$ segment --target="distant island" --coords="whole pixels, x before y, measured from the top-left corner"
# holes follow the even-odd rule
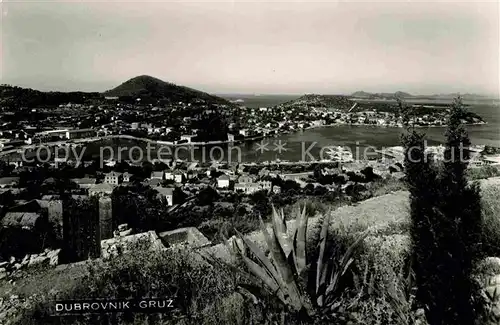
[[[459,96],[464,100],[490,100],[492,99],[497,100],[500,98],[492,96],[477,94],[473,94],[467,93],[463,94],[457,93],[442,94],[420,95],[413,95],[409,93],[401,91],[397,91],[393,93],[371,93],[363,91],[356,91],[349,96],[356,98],[375,99],[394,99],[398,98],[402,99],[439,100],[451,100]]]

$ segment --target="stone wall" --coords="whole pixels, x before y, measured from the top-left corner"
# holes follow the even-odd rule
[[[46,248],[45,251],[41,253],[37,254],[31,254],[27,255],[21,260],[17,259],[13,257],[8,261],[0,263],[0,279],[3,279],[9,276],[15,272],[27,268],[37,266],[45,266],[43,265],[57,266],[59,263],[59,254],[62,249],[51,250]]]
[[[101,241],[101,257],[104,259],[124,254],[130,253],[139,248],[147,248],[153,250],[160,251],[166,249],[161,241],[155,231],[150,231],[142,233],[126,235],[122,235],[125,231],[115,237],[110,239],[106,239]]]
[[[110,197],[99,197],[99,234],[100,240],[112,238],[113,237],[112,224],[112,201]]]
[[[56,235],[58,239],[62,239],[63,237],[63,205],[62,200],[51,200],[47,202],[48,215],[48,219],[50,223],[56,226]]]

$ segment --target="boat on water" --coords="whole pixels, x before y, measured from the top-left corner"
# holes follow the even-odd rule
[[[326,150],[326,154],[330,160],[335,161],[347,162],[351,162],[355,159],[353,159],[353,155],[350,149],[351,148],[339,146],[331,146],[333,147],[328,147]]]

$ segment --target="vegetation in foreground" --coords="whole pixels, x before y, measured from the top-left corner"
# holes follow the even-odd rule
[[[97,262],[87,265],[76,266],[63,270],[48,269],[36,270],[20,279],[13,286],[5,282],[1,284],[0,291],[5,305],[13,294],[26,301],[17,304],[17,309],[9,319],[12,324],[141,324],[225,324],[273,324],[284,317],[288,324],[301,324],[297,317],[285,309],[278,299],[269,294],[262,296],[255,305],[240,287],[256,283],[244,273],[234,271],[226,265],[218,263],[212,265],[188,263],[197,255],[179,252],[155,254],[138,250],[137,254],[118,257],[108,262]],[[327,246],[338,248],[341,255],[352,241],[354,232],[359,234],[370,228],[370,233],[360,245],[353,255],[354,261],[342,278],[342,288],[339,300],[348,311],[341,310],[353,324],[392,324],[397,325],[412,324],[412,320],[407,317],[421,316],[421,311],[415,303],[415,284],[411,284],[408,271],[410,255],[409,219],[404,219],[387,223],[387,216],[376,212],[380,219],[367,222],[362,218],[348,218],[341,222],[333,222],[337,215],[336,211],[325,211],[324,215],[331,214],[332,224],[329,230]],[[52,317],[47,314],[56,299],[102,297],[131,298],[144,293],[144,297],[155,296],[168,296],[175,293],[180,288],[184,288],[177,293],[179,297],[172,319],[158,315],[118,315],[112,319],[105,316],[79,316]],[[493,256],[499,251],[496,244],[500,239],[500,221],[498,217],[500,189],[496,187],[488,187],[482,191],[481,203],[484,223],[482,232],[484,248],[488,255]],[[311,261],[317,260],[316,247],[308,244],[306,254]],[[312,228],[312,241],[317,242],[321,229]],[[374,230],[373,224],[387,224]],[[245,264],[240,264],[240,269],[245,271]],[[358,212],[363,213],[360,205]]]
[[[305,300],[311,287],[303,286],[299,277],[294,281],[296,290],[306,290],[291,305],[283,294],[282,300],[269,290],[256,292],[252,288],[258,288],[261,280],[246,272],[235,272],[235,268],[244,271],[245,263],[233,265],[200,259],[196,253],[174,251],[154,254],[139,250],[137,254],[118,257],[107,262],[89,263],[64,272],[72,274],[49,288],[45,285],[40,287],[35,283],[43,279],[56,279],[53,269],[46,270],[45,275],[24,279],[11,294],[30,297],[25,307],[12,321],[18,324],[107,324],[111,323],[130,324],[280,324],[309,324],[342,320],[364,325],[375,314],[372,324],[401,324],[400,317],[392,306],[394,299],[386,295],[386,287],[391,286],[396,294],[404,294],[403,264],[398,261],[407,260],[408,253],[405,236],[392,232],[397,230],[387,227],[384,237],[351,235],[340,227],[327,235],[324,226],[322,232],[312,228],[313,242],[319,240],[324,251],[318,251],[313,243],[306,246],[302,240],[300,255],[314,261],[324,261],[322,266],[313,268],[303,259],[299,263],[306,274],[315,274],[304,283],[322,283],[311,292],[312,301]],[[175,296],[176,308],[170,315],[124,314],[112,316],[101,315],[52,317],[53,300],[104,297],[121,298]],[[306,315],[297,304],[301,301],[311,306]],[[303,222],[308,219],[303,209],[299,217]],[[343,259],[341,268],[334,266]],[[334,317],[328,312],[334,306]],[[326,256],[336,256],[330,260]],[[405,304],[404,310],[410,310]],[[316,314],[317,307],[321,312]],[[301,230],[301,238],[305,233]],[[332,282],[332,276],[337,279]]]

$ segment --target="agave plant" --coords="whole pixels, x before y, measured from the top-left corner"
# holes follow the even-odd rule
[[[329,213],[325,216],[321,228],[319,241],[317,246],[318,256],[313,269],[307,259],[306,252],[306,242],[308,217],[305,206],[302,210],[298,208],[296,214],[296,226],[291,237],[288,235],[285,217],[282,209],[279,213],[273,206],[272,221],[272,234],[269,234],[268,230],[261,218],[259,218],[262,231],[269,251],[269,256],[253,242],[237,232],[237,240],[232,242],[230,250],[240,256],[252,274],[262,281],[288,307],[296,311],[306,311],[308,315],[313,316],[318,309],[322,314],[326,312],[333,312],[338,308],[339,286],[341,278],[346,272],[353,261],[354,250],[366,236],[366,232],[359,236],[340,258],[334,255],[330,256],[325,256],[328,233],[329,221]],[[304,273],[308,270],[315,270],[316,273],[313,278]],[[314,278],[314,283],[306,281],[305,286],[300,280]],[[248,251],[253,255],[254,259],[249,256]]]

